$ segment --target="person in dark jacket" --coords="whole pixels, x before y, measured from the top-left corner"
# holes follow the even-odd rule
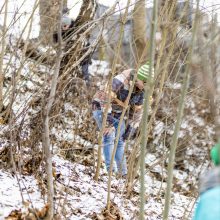
[[[61,31],[62,38],[64,42],[68,40],[70,38],[74,28],[74,20],[65,15],[63,15],[61,19]],[[91,60],[92,53],[91,55],[91,53],[83,59],[80,64],[83,77],[83,78],[88,86],[90,83],[89,65],[92,63]],[[82,51],[82,55],[89,49],[90,45],[89,40],[87,40],[84,45]],[[53,39],[54,43],[57,43],[58,41],[58,36],[57,31],[55,34],[54,32]],[[89,36],[88,37],[89,39]]]
[[[81,62],[81,64],[80,62],[82,72],[83,78],[86,82],[87,86],[91,85],[90,84],[90,81],[89,66],[92,62],[91,59],[92,53],[91,53],[85,57]],[[90,45],[90,44],[89,40],[88,40],[83,49],[83,53],[87,51],[89,49]]]
[[[65,15],[63,15],[61,19],[61,33],[63,41],[66,41],[71,35],[72,31],[74,27],[74,20],[69,17]],[[53,39],[54,43],[57,43],[58,41],[58,35],[56,31],[53,35]]]
[[[215,167],[210,170],[203,175],[202,175],[200,179],[199,192],[200,195],[197,204],[194,215],[193,220],[220,220],[220,143],[218,143],[212,148],[211,153],[211,158],[215,166]]]

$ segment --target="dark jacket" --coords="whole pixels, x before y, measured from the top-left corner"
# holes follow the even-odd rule
[[[75,24],[73,20],[72,19],[71,24],[68,30],[62,30],[61,34],[62,36],[63,41],[65,41],[70,37],[74,30],[74,24]],[[53,35],[53,42],[56,43],[58,42],[58,34],[56,31]]]

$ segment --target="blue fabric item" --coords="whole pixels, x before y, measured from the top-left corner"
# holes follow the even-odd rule
[[[193,218],[193,220],[220,220],[220,186],[219,186],[208,190],[200,195],[200,197],[198,201],[198,203],[195,210],[195,214]]]
[[[116,136],[119,123],[119,119],[113,118],[113,123],[115,130],[113,131],[109,134],[103,136],[103,151],[105,159],[105,163],[107,171],[109,170],[110,166],[112,153],[114,148],[114,144]],[[122,137],[125,131],[125,124],[123,120],[123,122],[120,129],[120,134],[118,143],[115,156],[116,166],[117,164],[117,169],[119,172],[120,170],[122,175],[126,175],[127,174],[127,170],[126,159],[124,153],[124,145],[123,137]],[[103,115],[101,110],[96,110],[94,111],[93,112],[93,116],[96,122],[99,129],[101,129],[102,123]]]

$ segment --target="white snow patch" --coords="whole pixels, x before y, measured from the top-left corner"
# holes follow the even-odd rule
[[[18,173],[19,185],[15,176],[13,176],[9,173],[5,171],[0,170],[0,210],[3,210],[0,214],[0,218],[1,220],[1,216],[6,217],[12,210],[16,208],[18,209],[23,208],[21,194],[22,193],[25,202],[29,202],[31,205],[32,203],[35,208],[39,208],[43,207],[44,203],[40,193],[37,185],[37,181],[31,176],[20,176]],[[20,192],[19,184],[20,184],[21,190]]]

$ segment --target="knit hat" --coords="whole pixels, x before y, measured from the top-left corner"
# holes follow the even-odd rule
[[[72,22],[71,18],[70,18],[66,16],[62,16],[61,23],[62,21],[62,27],[65,26],[70,26]]]
[[[138,79],[144,81],[145,83],[148,79],[149,81],[150,73],[150,67],[149,62],[141,66],[138,70],[137,77]],[[152,68],[152,76],[151,76],[153,79],[154,75],[154,68]]]
[[[210,156],[215,166],[216,164],[216,166],[220,165],[220,143],[218,143],[211,149]]]

